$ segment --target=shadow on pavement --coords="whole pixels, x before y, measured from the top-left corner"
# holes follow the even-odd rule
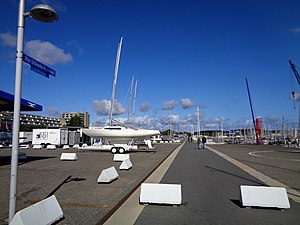
[[[46,198],[47,198],[55,194],[55,192],[59,190],[64,184],[74,181],[83,181],[87,180],[84,178],[76,177],[72,178],[72,175],[69,176],[58,185],[54,190],[50,192]]]
[[[229,175],[245,180],[258,184],[262,186],[266,186],[264,183],[258,182],[254,180],[249,179],[235,174],[225,171],[215,168],[208,166],[204,166],[207,168],[213,170]]]
[[[37,156],[27,156],[27,158],[25,159],[20,159],[18,160],[18,164],[21,165],[25,164],[29,162],[40,160],[50,159],[52,158],[56,158],[58,157],[53,157]],[[10,165],[11,163],[11,156],[0,156],[0,166]]]

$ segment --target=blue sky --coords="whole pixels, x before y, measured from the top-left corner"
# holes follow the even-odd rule
[[[117,46],[122,35],[124,37],[119,70],[116,97],[118,106],[114,118],[124,121],[127,117],[130,84],[133,74],[138,81],[136,104],[134,117],[137,126],[161,129],[169,128],[170,115],[174,129],[194,130],[197,122],[196,109],[200,107],[201,129],[219,129],[222,121],[225,129],[250,126],[251,116],[245,81],[246,76],[249,83],[255,115],[262,116],[266,127],[281,127],[283,116],[288,127],[298,122],[299,103],[296,98],[296,110],[290,96],[292,91],[299,92],[299,86],[287,61],[291,59],[296,65],[300,65],[300,2],[295,0],[254,1],[199,1],[193,0],[171,1],[167,0],[135,1],[110,0],[112,1],[26,0],[27,11],[40,2],[50,4],[59,14],[59,21],[51,24],[41,23],[26,17],[25,25],[24,52],[56,70],[57,77],[47,79],[31,71],[27,65],[23,63],[22,97],[43,105],[43,112],[38,114],[58,117],[61,112],[86,111],[90,113],[92,124],[103,124],[107,122],[107,111],[111,94]],[[0,90],[14,94],[15,59],[18,1],[14,0],[1,1],[0,40]]]

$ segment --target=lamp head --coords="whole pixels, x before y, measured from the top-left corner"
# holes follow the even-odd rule
[[[55,11],[54,9],[49,6],[45,4],[41,4],[34,6],[30,11],[30,17],[41,22],[48,22],[48,23],[57,21],[59,17]]]

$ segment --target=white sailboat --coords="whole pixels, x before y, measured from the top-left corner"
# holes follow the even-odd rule
[[[150,139],[150,137],[155,136],[160,134],[161,133],[157,130],[141,129],[136,129],[119,125],[107,125],[109,126],[99,127],[91,127],[88,129],[83,129],[82,131],[87,135],[94,138],[103,138],[110,141],[129,141],[133,138],[144,139]]]
[[[134,138],[139,139],[150,139],[151,136],[155,136],[160,134],[161,133],[157,130],[140,129],[136,128],[129,127],[122,125],[117,125],[113,124],[113,117],[112,119],[113,112],[113,108],[115,100],[115,95],[117,79],[119,63],[120,59],[122,44],[123,37],[121,37],[120,44],[119,42],[118,47],[116,61],[114,75],[114,79],[112,91],[112,95],[110,111],[109,124],[108,126],[100,127],[91,127],[87,129],[82,129],[82,132],[91,137],[96,138],[103,138],[111,142],[122,142],[126,141],[128,142]]]

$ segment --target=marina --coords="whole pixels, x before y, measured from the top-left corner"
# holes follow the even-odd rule
[[[300,151],[295,148],[284,148],[280,146],[262,145],[208,145],[208,149],[198,149],[195,143],[186,142],[182,145],[177,143],[167,144],[156,144],[156,149],[130,151],[130,158],[133,165],[130,170],[122,171],[118,169],[119,178],[108,184],[97,184],[97,178],[102,170],[111,166],[118,168],[120,162],[113,162],[113,155],[108,151],[84,151],[76,149],[36,150],[30,149],[20,150],[27,153],[27,160],[19,162],[19,180],[17,202],[18,210],[33,204],[45,198],[54,194],[62,208],[65,217],[56,224],[176,224],[224,224],[224,217],[228,218],[226,224],[298,224],[299,218],[300,181],[298,177],[299,171]],[[133,195],[139,196],[135,192],[144,181],[155,171],[160,171],[159,166],[178,146],[182,147],[170,162],[169,167],[164,168],[165,172],[158,172],[162,178],[158,183],[180,183],[182,187],[182,204],[175,208],[169,205],[159,205],[155,204],[141,205],[137,198],[131,208],[142,207],[142,211],[136,216],[125,213],[120,221],[118,209],[122,209],[122,204]],[[249,209],[242,206],[239,199],[239,185],[267,186],[259,176],[250,175],[249,171],[241,169],[248,167],[286,186],[289,197],[291,208],[284,211],[276,209],[257,208]],[[1,184],[1,219],[1,224],[6,224],[7,215],[9,176],[9,149],[1,149]],[[75,161],[60,161],[59,157],[62,152],[75,152],[79,158]],[[243,165],[235,165],[227,159],[233,159]],[[136,218],[135,222],[125,220],[126,216]],[[228,156],[226,160],[222,155]]]
[[[1,58],[0,63],[0,225],[120,225],[183,225],[241,225],[298,225],[300,220],[300,100],[299,50],[299,2],[293,1],[264,2],[182,1],[125,2],[119,1],[92,1],[87,4],[80,1],[45,1],[35,5],[35,1],[17,0],[3,4],[0,37]],[[111,98],[108,93],[112,83]]]

